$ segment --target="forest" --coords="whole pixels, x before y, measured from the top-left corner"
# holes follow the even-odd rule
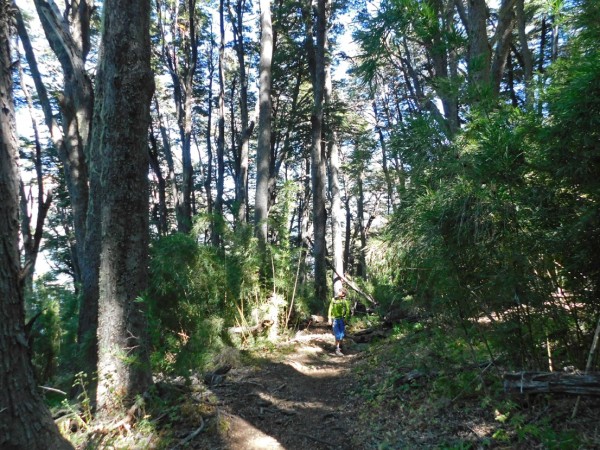
[[[0,0],[0,449],[370,449],[599,448],[600,333],[600,1],[589,0]],[[332,330],[329,303],[344,292],[350,307],[340,354]]]

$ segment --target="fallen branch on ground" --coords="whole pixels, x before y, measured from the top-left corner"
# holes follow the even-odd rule
[[[600,396],[600,373],[575,374],[555,372],[519,372],[517,373],[508,373],[504,374],[504,390],[507,392],[517,392],[523,394],[556,393],[576,395]]]
[[[254,326],[242,326],[232,327],[228,328],[228,333],[233,334],[239,334],[257,336],[265,332],[268,328],[272,326],[274,322],[271,320],[263,320],[262,322]]]
[[[203,418],[201,417],[200,416],[201,423],[200,427],[191,433],[177,445],[170,450],[174,450],[190,442],[202,432],[205,426],[205,422]]]

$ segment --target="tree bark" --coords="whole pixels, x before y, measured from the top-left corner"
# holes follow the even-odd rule
[[[97,405],[100,414],[108,414],[134,402],[135,396],[146,391],[152,381],[149,360],[144,304],[139,298],[147,287],[148,215],[148,167],[147,134],[150,122],[149,106],[154,88],[153,75],[150,66],[150,4],[144,0],[106,0],[104,4],[102,41],[97,76],[97,98],[92,152],[102,157],[101,165],[102,181],[99,191],[91,192],[102,197],[101,222],[100,291],[98,337],[99,349]]]
[[[366,247],[366,236],[364,212],[364,206],[365,202],[362,176],[357,176],[357,188],[358,192],[357,199],[357,210],[356,225],[358,229],[360,241],[360,245],[358,262],[357,275],[366,278],[367,276],[367,268],[365,255]]]
[[[316,45],[312,45],[312,24],[309,23],[307,32],[308,50],[314,60],[313,75],[313,109],[311,117],[311,175],[313,199],[313,224],[314,244],[313,248],[314,264],[314,283],[316,299],[324,304],[327,300],[326,234],[326,193],[325,189],[326,171],[326,158],[323,151],[323,142],[322,138],[324,111],[325,67],[325,44],[327,37],[327,0],[318,0],[317,7],[316,34]]]
[[[342,278],[337,274],[343,274],[343,256],[342,229],[344,218],[341,201],[340,179],[340,168],[338,140],[337,134],[329,117],[327,117],[326,131],[329,162],[329,185],[331,197],[331,219],[332,241],[332,282],[334,297],[340,292],[343,286]],[[324,98],[324,108],[330,110],[334,107],[332,105],[333,97],[333,87],[331,73],[330,42],[326,39],[325,75]],[[331,4],[327,1],[326,8],[326,16],[330,18],[330,12]]]
[[[533,105],[533,101],[531,87],[531,83],[533,76],[533,60],[532,53],[529,47],[526,29],[527,25],[524,8],[524,0],[517,0],[516,7],[516,17],[518,29],[519,41],[521,48],[521,52],[523,63],[523,80],[525,88],[526,104],[530,107]]]
[[[79,361],[82,368],[89,373],[95,370],[97,349],[96,340],[98,302],[98,279],[99,249],[97,245],[99,229],[95,215],[98,205],[89,200],[89,188],[96,182],[92,179],[99,174],[89,173],[86,159],[91,159],[89,152],[94,100],[94,94],[91,80],[85,68],[87,55],[90,49],[90,19],[93,7],[93,0],[82,0],[77,7],[70,10],[70,17],[63,18],[52,0],[34,0],[41,23],[50,46],[60,62],[63,73],[63,91],[59,99],[63,131],[61,133],[52,114],[52,109],[38,71],[33,52],[26,49],[26,54],[43,108],[46,122],[62,163],[73,212],[73,222],[76,248],[75,269],[74,273],[81,277],[75,282],[81,284],[82,292],[79,311],[78,340],[83,356]]]
[[[29,204],[23,181],[21,180],[19,184],[21,212],[20,220],[21,224],[21,234],[23,243],[24,263],[22,271],[22,276],[26,292],[32,290],[34,272],[43,232],[44,223],[49,209],[52,202],[52,191],[44,192],[44,182],[42,166],[42,152],[37,123],[33,114],[34,108],[33,101],[26,84],[24,80],[22,67],[19,64],[19,77],[21,85],[21,89],[26,99],[31,119],[31,123],[34,136],[34,140],[35,152],[32,156],[32,161],[35,169],[37,186],[36,205],[36,221],[33,233],[32,234],[31,225],[32,216],[29,211]]]
[[[261,14],[261,38],[259,96],[259,111],[256,184],[255,209],[255,225],[256,235],[263,254],[265,254],[268,234],[268,226],[267,222],[269,209],[269,185],[271,161],[272,113],[271,90],[272,81],[271,68],[273,53],[273,35],[271,19],[271,0],[261,0],[260,4]]]
[[[158,144],[153,130],[150,130],[149,136],[150,142],[149,154],[150,160],[150,165],[156,176],[158,181],[158,216],[156,224],[159,236],[165,236],[168,232],[168,219],[166,193],[166,181],[164,177],[160,166]]]
[[[230,14],[233,31],[236,53],[238,61],[238,67],[240,82],[240,113],[241,127],[238,139],[238,171],[236,175],[236,196],[237,212],[236,217],[237,223],[243,224],[247,223],[248,210],[248,172],[249,140],[254,127],[254,122],[250,122],[248,110],[248,84],[245,57],[245,48],[243,36],[243,16],[245,4],[245,0],[237,0],[235,7],[235,14]]]
[[[225,169],[224,163],[225,141],[225,85],[224,62],[225,41],[224,18],[224,0],[219,0],[219,27],[220,31],[218,72],[219,86],[218,109],[218,126],[217,149],[217,166],[216,195],[214,209],[214,217],[211,241],[213,246],[218,247],[222,244],[222,225],[224,221],[223,214],[224,177]]]
[[[191,230],[192,215],[193,171],[191,156],[192,126],[192,115],[194,80],[198,57],[196,37],[197,36],[195,11],[196,7],[196,0],[178,0],[170,11],[171,15],[168,19],[170,28],[167,33],[161,17],[162,7],[159,1],[157,7],[159,14],[159,26],[161,33],[163,58],[165,59],[173,84],[173,92],[177,113],[177,119],[181,142],[183,175],[182,179],[181,198],[177,199],[176,210],[178,232],[187,233]],[[171,42],[167,43],[168,36],[170,36]]]
[[[515,15],[514,8],[516,0],[503,0],[499,12],[499,17],[495,35],[492,39],[492,43],[496,43],[491,70],[493,85],[493,91],[496,97],[499,93],[502,79],[506,65],[512,39],[512,33],[515,23]]]
[[[573,374],[556,372],[520,372],[518,373],[507,373],[503,376],[504,382],[504,390],[510,392],[516,392],[524,394],[553,393],[560,393],[576,395],[593,396],[600,396],[600,373]]]
[[[485,0],[468,0],[468,29],[469,33],[468,60],[468,72],[471,83],[477,88],[488,85],[490,81],[490,73],[491,51],[488,40],[487,29],[488,8]]]
[[[381,125],[377,104],[377,100],[372,100],[372,107],[376,124],[375,128],[378,134],[382,155],[382,169],[384,173],[384,177],[386,182],[387,192],[387,197],[388,213],[395,209],[395,189],[388,166],[388,152],[382,124]]]
[[[20,271],[18,205],[18,153],[12,85],[9,22],[11,18],[11,2],[7,0],[0,0],[0,196],[1,200],[0,205],[0,449],[27,449],[40,450],[50,448],[62,450],[72,448],[70,444],[61,436],[42,398],[37,389],[29,356],[24,320],[23,288]]]
[[[214,62],[214,43],[213,39],[210,39],[208,44],[209,46],[208,55],[208,90],[207,94],[208,100],[207,123],[206,136],[207,165],[203,184],[204,186],[207,204],[207,212],[211,220],[211,235],[214,228],[213,207],[212,187],[213,179],[213,162],[212,137],[213,127],[212,123],[213,113],[213,87],[215,67]],[[212,34],[212,20],[211,22],[211,36]]]

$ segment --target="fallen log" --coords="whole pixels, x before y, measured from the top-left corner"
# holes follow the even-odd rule
[[[271,320],[266,319],[254,326],[245,326],[231,327],[228,329],[228,333],[233,335],[234,334],[251,335],[255,337],[265,332],[268,328],[272,326],[274,322]]]
[[[577,374],[556,372],[519,372],[517,373],[507,373],[503,376],[505,392],[517,392],[523,394],[557,393],[564,394],[590,396],[600,396],[600,373]]]

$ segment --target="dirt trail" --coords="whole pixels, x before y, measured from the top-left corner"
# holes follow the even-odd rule
[[[294,351],[286,355],[266,356],[257,367],[234,369],[228,375],[224,383],[211,387],[212,392],[219,400],[220,433],[213,433],[204,443],[200,438],[192,448],[229,449],[233,450],[270,449],[323,449],[352,448],[350,440],[352,432],[352,412],[354,408],[347,393],[352,383],[351,365],[360,356],[356,353],[347,353],[341,357],[334,354],[334,341],[328,327],[318,327],[301,333],[293,340]]]

